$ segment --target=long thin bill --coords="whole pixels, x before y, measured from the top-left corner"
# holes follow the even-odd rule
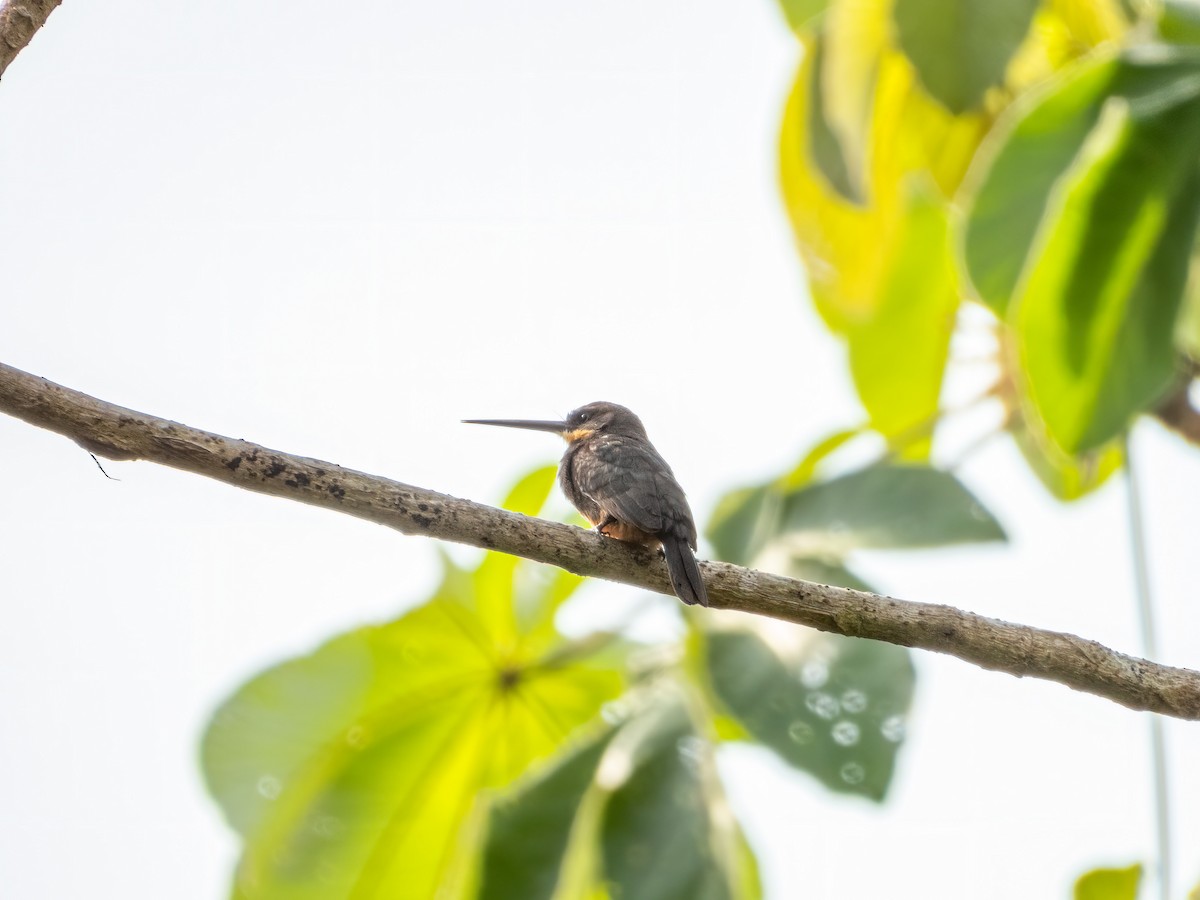
[[[461,420],[466,424],[477,424],[534,430],[560,434],[567,430],[566,422],[558,421],[509,419],[492,419],[478,420]]]

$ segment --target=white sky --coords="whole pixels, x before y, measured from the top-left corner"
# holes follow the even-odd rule
[[[260,2],[66,4],[9,69],[0,88],[0,360],[137,410],[491,503],[515,476],[559,452],[550,437],[460,427],[463,416],[553,415],[595,398],[622,401],[639,411],[704,519],[724,490],[778,471],[823,434],[858,418],[840,349],[811,314],[775,184],[774,137],[797,50],[770,1],[574,4],[539,1],[329,4]],[[214,898],[224,896],[237,845],[201,788],[197,743],[211,709],[247,676],[340,630],[389,617],[425,596],[435,577],[433,545],[348,518],[239,491],[149,464],[110,464],[106,481],[83,451],[58,436],[0,417],[0,458],[6,474],[0,516],[0,894],[13,897]],[[758,851],[771,898],[1058,898],[1085,868],[1148,859],[1152,851],[1146,717],[1060,687],[986,672],[945,657],[919,653],[919,699],[889,805],[833,799],[761,751],[732,751],[722,759],[734,802]],[[973,457],[963,476],[1013,533],[1011,547],[869,558],[861,568],[890,593],[1083,634],[1129,651],[1138,647],[1120,482],[1070,509],[1047,502],[1006,440]],[[1200,611],[1194,579],[1200,456],[1149,425],[1139,433],[1165,662],[1200,662]],[[1200,879],[1200,728],[1171,721],[1178,888]],[[672,605],[619,586],[593,585],[569,613],[573,627],[589,627],[638,602],[659,604],[645,629],[672,629]]]

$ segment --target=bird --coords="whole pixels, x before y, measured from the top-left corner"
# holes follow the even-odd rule
[[[687,605],[709,606],[706,590],[694,552],[697,546],[697,530],[686,496],[666,461],[652,445],[641,419],[625,406],[599,400],[574,409],[564,420],[490,419],[466,419],[464,423],[517,428],[558,433],[568,444],[559,466],[558,481],[565,495],[597,532],[611,538],[648,547],[661,546],[675,594]]]

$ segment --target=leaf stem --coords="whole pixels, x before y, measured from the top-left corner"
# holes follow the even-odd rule
[[[939,424],[945,419],[974,409],[989,400],[1002,397],[1002,382],[997,381],[976,395],[958,403],[940,407],[933,415],[912,425],[889,438],[885,435],[888,446],[877,462],[886,463],[894,461],[902,456],[906,450],[922,440],[931,437]]]
[[[1130,544],[1143,653],[1147,659],[1157,660],[1159,656],[1152,595],[1141,489],[1135,469],[1130,437],[1127,432],[1124,441]],[[1169,900],[1171,893],[1172,843],[1170,819],[1170,795],[1163,721],[1160,715],[1150,714],[1150,734],[1154,791],[1159,892],[1160,900]]]

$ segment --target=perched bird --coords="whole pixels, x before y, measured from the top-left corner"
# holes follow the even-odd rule
[[[518,420],[463,420],[470,424],[486,424],[559,433],[569,444],[560,463],[558,480],[566,496],[599,533],[620,540],[650,546],[661,545],[676,595],[686,604],[708,606],[705,587],[693,551],[697,543],[697,532],[685,494],[665,461],[650,442],[642,422],[631,410],[611,402],[592,402],[571,412],[564,421]]]

